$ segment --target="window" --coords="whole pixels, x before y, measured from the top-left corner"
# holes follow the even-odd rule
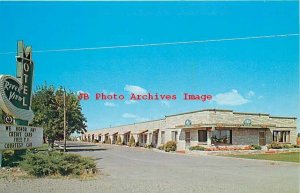
[[[172,141],[177,141],[177,131],[172,131]]]
[[[207,142],[207,131],[205,130],[198,130],[198,142]]]
[[[273,131],[273,140],[274,142],[289,143],[290,141],[290,131]]]
[[[161,144],[164,144],[165,142],[165,131],[161,131]]]
[[[212,142],[215,143],[220,143],[231,144],[232,142],[232,130],[216,130],[212,132]]]

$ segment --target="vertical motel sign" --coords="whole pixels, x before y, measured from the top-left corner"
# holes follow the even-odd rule
[[[7,115],[4,121],[8,124],[4,125],[0,125],[0,161],[2,156],[1,151],[8,149],[22,149],[36,147],[41,146],[43,141],[43,129],[27,125],[31,123],[34,117],[34,113],[31,109],[31,99],[32,95],[34,64],[32,60],[32,48],[29,46],[24,46],[23,41],[18,41],[17,46],[17,54],[16,58],[17,72],[15,77],[8,75],[0,75],[0,109]],[[7,120],[11,120],[8,123]],[[1,160],[0,165],[1,167]]]

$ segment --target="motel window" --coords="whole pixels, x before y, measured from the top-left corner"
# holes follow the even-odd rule
[[[198,142],[207,142],[207,131],[205,130],[198,130]]]
[[[161,143],[164,144],[165,142],[165,131],[161,131]]]
[[[290,141],[290,131],[273,131],[273,140],[274,142],[289,143]]]
[[[220,143],[231,144],[232,142],[232,130],[216,130],[212,132],[212,142],[215,143]]]
[[[177,136],[178,132],[176,131],[172,131],[172,141],[177,141]]]

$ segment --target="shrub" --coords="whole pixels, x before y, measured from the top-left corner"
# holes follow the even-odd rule
[[[144,146],[144,147],[149,149],[153,148],[153,145],[151,144],[147,144],[145,145]]]
[[[135,140],[133,136],[131,134],[131,137],[130,137],[128,145],[133,147],[136,146]]]
[[[164,150],[164,145],[161,145],[160,147],[159,145],[157,149],[162,150]]]
[[[24,156],[24,160],[20,162],[20,167],[27,172],[32,175],[40,177],[44,176],[55,175],[59,174],[63,176],[72,175],[79,175],[90,172],[91,170],[94,174],[96,171],[96,165],[93,159],[74,154],[68,154],[60,152],[55,151],[53,152],[45,152],[33,153],[29,152]]]
[[[119,134],[116,142],[116,144],[121,145],[122,145],[122,143],[121,136]]]
[[[256,145],[254,144],[250,146],[252,150],[261,150],[263,148],[259,145]]]
[[[267,146],[269,150],[270,149],[282,149],[282,145],[276,142],[273,142]]]
[[[205,147],[201,146],[193,146],[188,149],[192,151],[195,150],[200,151],[204,151],[205,149]]]
[[[26,152],[26,150],[7,150],[3,151],[3,158],[2,162],[3,160],[2,166],[14,167],[17,166],[20,161],[23,160],[22,156],[24,156]]]
[[[293,145],[293,148],[300,148],[300,145]]]
[[[288,144],[282,144],[282,148],[286,149],[294,147],[292,145]]]
[[[175,141],[168,141],[164,146],[164,150],[167,152],[174,151],[176,151],[177,145]]]

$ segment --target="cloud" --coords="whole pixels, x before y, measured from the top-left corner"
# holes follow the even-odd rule
[[[111,107],[115,107],[118,106],[114,103],[110,102],[106,102],[105,101],[104,106]]]
[[[133,119],[138,122],[141,122],[149,120],[149,119],[142,117],[132,114],[128,113],[125,113],[121,116],[124,118]]]
[[[162,105],[168,107],[169,108],[170,107],[170,103],[171,102],[167,101],[162,100],[161,103]]]
[[[258,100],[259,99],[265,98],[262,96],[258,96]]]
[[[136,118],[137,116],[133,114],[127,113],[125,113],[121,116],[124,118]]]
[[[134,104],[139,102],[135,100],[126,100],[124,103],[128,105]]]
[[[126,85],[124,88],[124,90],[130,93],[139,94],[146,94],[148,93],[147,90],[141,87],[133,85]]]
[[[217,94],[213,99],[217,104],[224,105],[231,105],[233,106],[245,104],[251,102],[250,100],[246,99],[241,95],[239,94],[237,90],[233,89],[232,91],[224,93]]]
[[[251,90],[250,90],[247,95],[249,96],[247,97],[251,97],[255,96],[255,92]]]

